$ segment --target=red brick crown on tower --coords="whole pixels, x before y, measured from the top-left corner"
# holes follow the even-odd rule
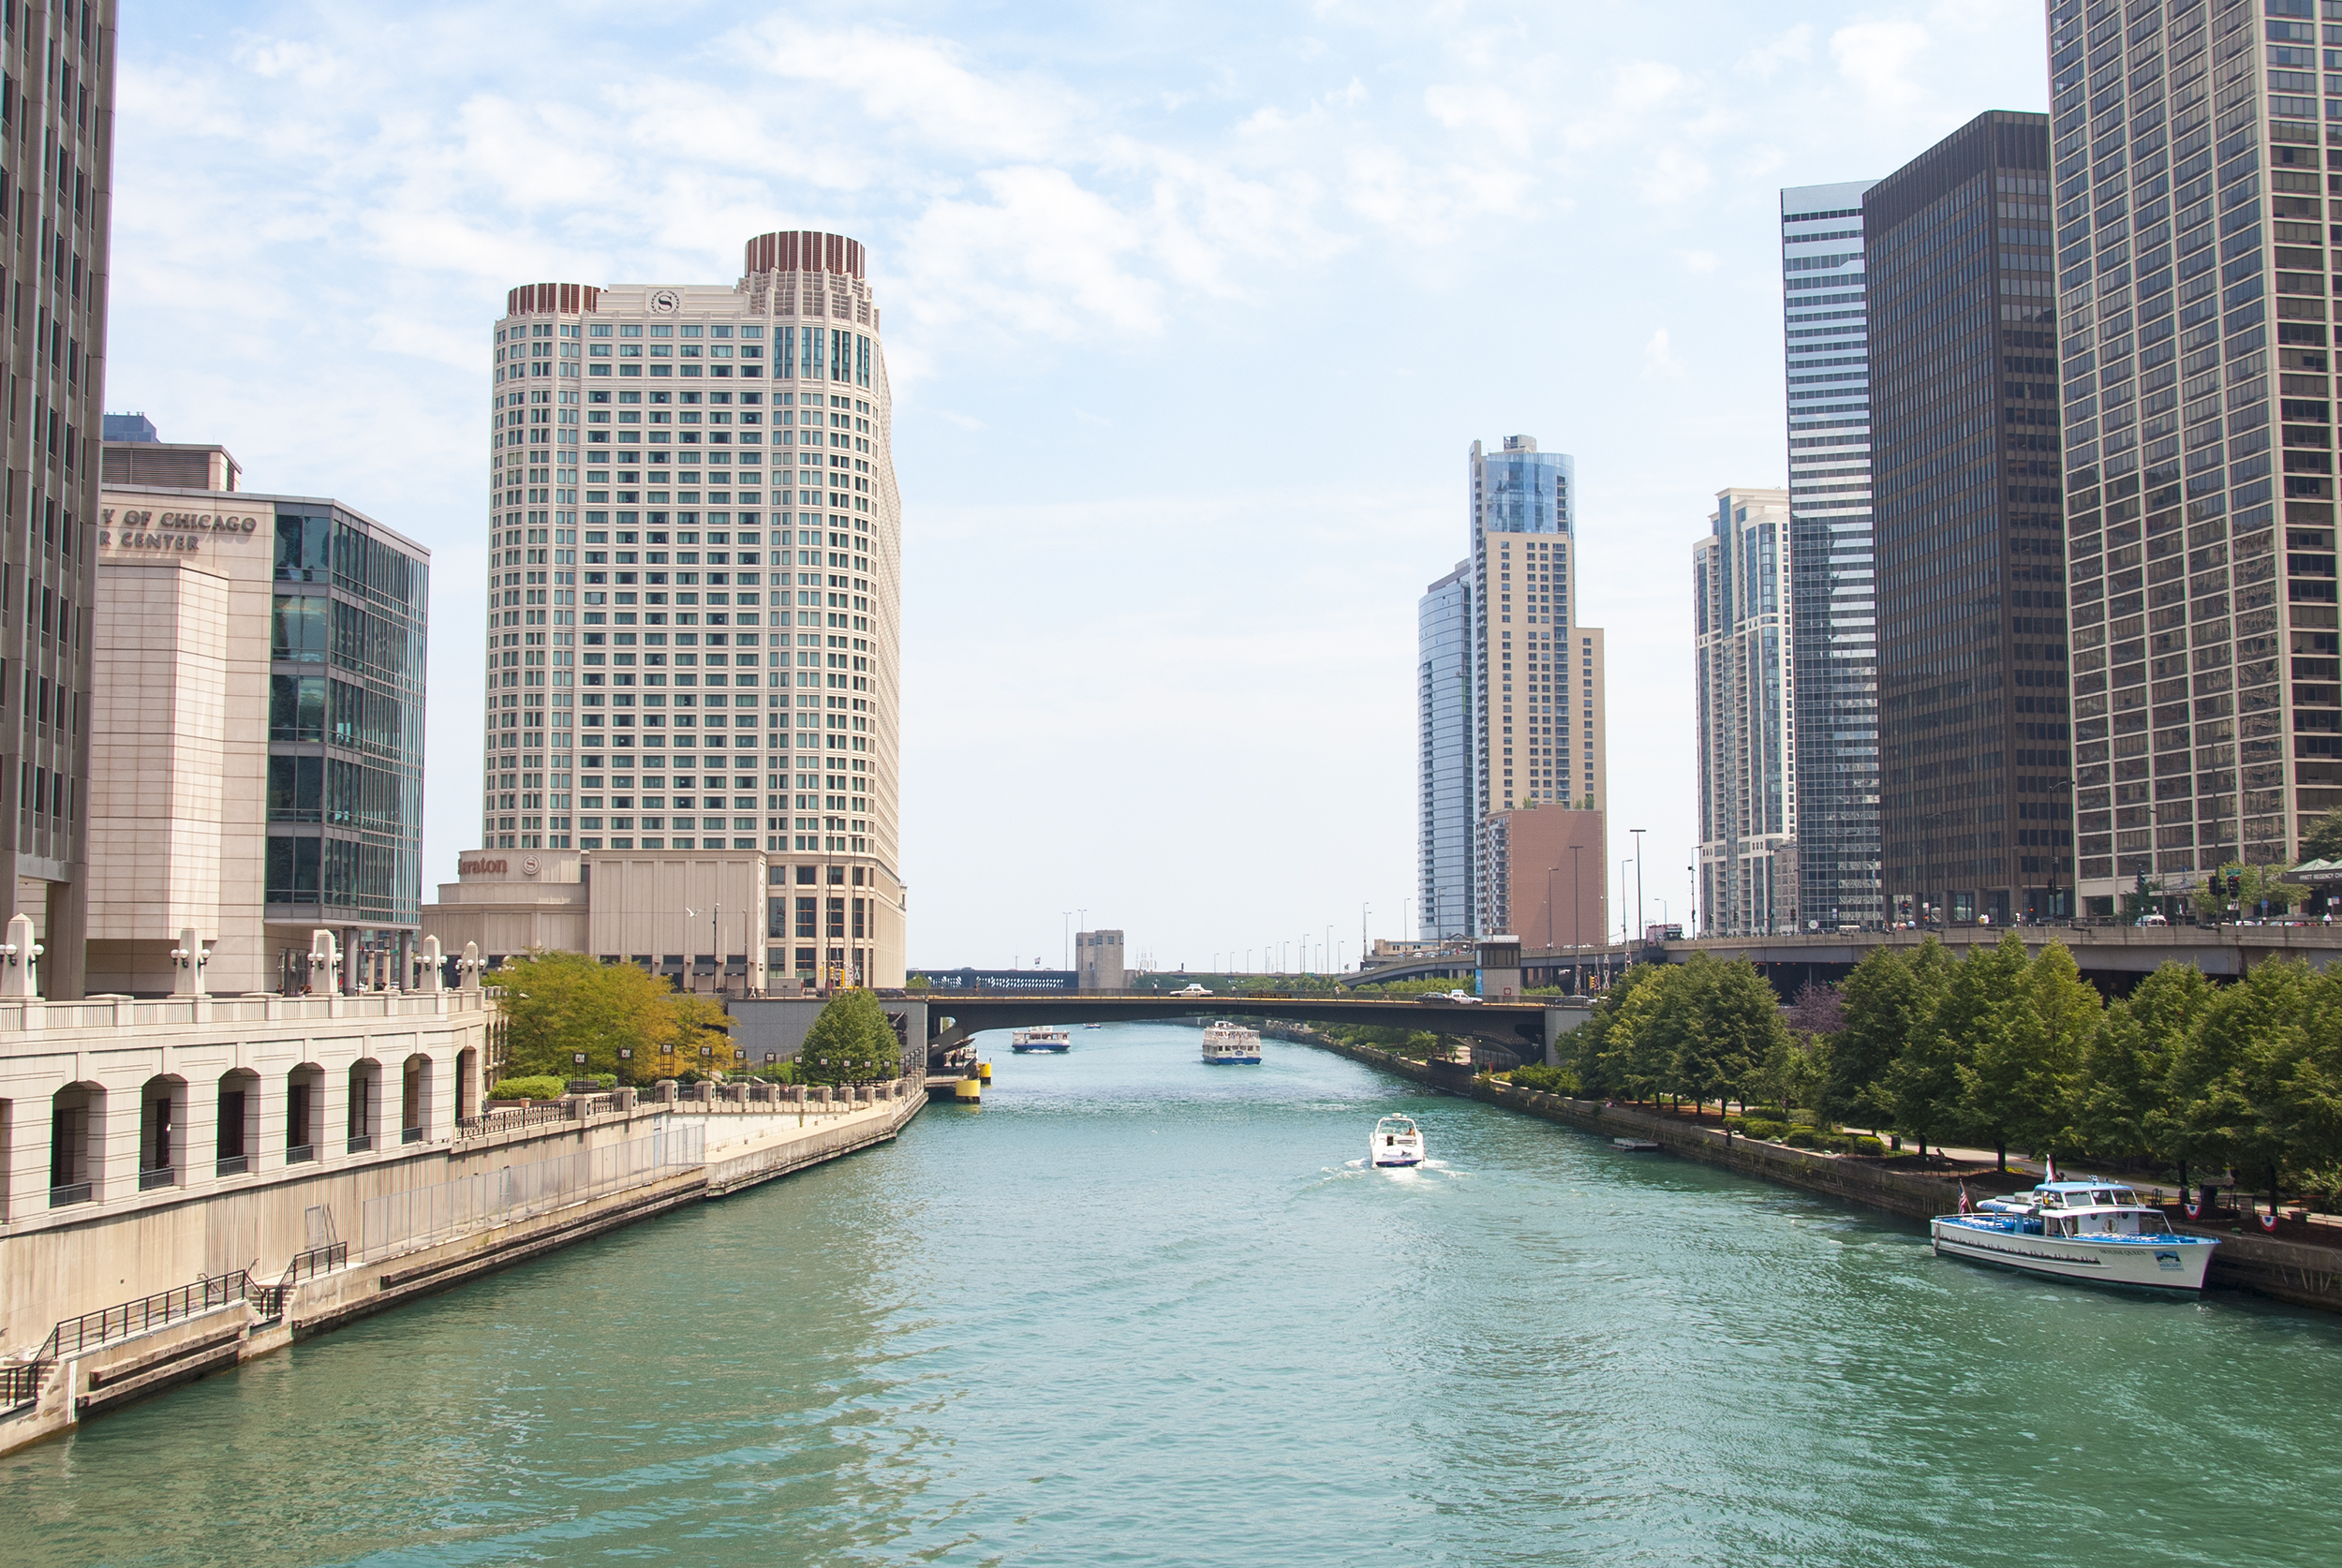
[[[842,236],[817,231],[774,231],[750,238],[745,246],[745,271],[751,274],[773,272],[822,271],[859,278],[865,277],[865,248],[860,242]],[[595,313],[601,289],[596,286],[551,282],[520,286],[508,291],[508,315]]]

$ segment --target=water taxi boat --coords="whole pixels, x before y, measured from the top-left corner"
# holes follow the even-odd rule
[[[1061,1054],[1071,1050],[1070,1031],[1062,1028],[1036,1028],[1013,1031],[1012,1051],[1020,1054]]]
[[[1379,1118],[1370,1141],[1370,1164],[1376,1167],[1413,1167],[1422,1163],[1425,1157],[1423,1135],[1410,1117],[1393,1115]]]
[[[2161,1210],[2144,1203],[2126,1185],[2097,1178],[2046,1181],[2028,1192],[1987,1200],[1971,1210],[1932,1219],[1931,1238],[1935,1254],[2001,1265],[2056,1278],[2172,1290],[2201,1291],[2216,1239],[2174,1233]]]
[[[1217,1065],[1234,1064],[1257,1065],[1263,1060],[1258,1031],[1223,1020],[1211,1025],[1203,1032],[1202,1058],[1204,1063]]]

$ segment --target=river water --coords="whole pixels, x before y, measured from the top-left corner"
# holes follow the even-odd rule
[[[1067,1058],[996,1057],[998,1076],[983,1110],[932,1106],[893,1146],[578,1248],[150,1401],[0,1464],[8,1564],[1349,1564],[1353,1563],[2328,1564],[2341,1557],[2342,1322],[2240,1297],[2135,1300],[1934,1260],[1919,1227],[1416,1088],[1341,1058],[1273,1041],[1261,1069],[1202,1067],[1193,1028],[1121,1026],[1079,1032]],[[1397,1110],[1422,1123],[1436,1168],[1402,1175],[1359,1168],[1372,1119]]]

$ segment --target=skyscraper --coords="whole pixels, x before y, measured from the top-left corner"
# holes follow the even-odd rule
[[[43,995],[69,999],[82,995],[87,910],[88,760],[95,559],[108,301],[116,7],[112,0],[88,0],[77,7],[19,7],[0,39],[0,65],[12,86],[4,153],[17,177],[7,187],[13,212],[7,273],[14,287],[6,448],[7,513],[0,551],[9,591],[0,597],[0,661],[8,675],[0,703],[0,786],[9,804],[0,814],[0,922],[26,912],[47,949],[38,976]]]
[[[769,978],[899,985],[905,958],[898,806],[900,508],[891,464],[891,397],[862,245],[837,235],[779,231],[749,240],[743,275],[732,286],[540,284],[514,288],[494,331],[488,696],[482,839],[487,849],[585,851],[591,864],[592,942],[602,956],[763,989]]]
[[[2070,772],[2049,214],[2049,126],[2044,115],[1988,111],[1869,189],[1863,199],[1866,247],[1882,783],[1882,880],[1891,919],[1933,914],[1955,923],[2053,912],[2070,890],[2069,836],[2064,818]]]
[[[1493,453],[1475,442],[1471,450],[1473,669],[1475,745],[1476,932],[1495,935],[1523,905],[1518,884],[1553,870],[1517,851],[1494,856],[1490,841],[1531,843],[1495,820],[1505,812],[1559,806],[1592,810],[1606,806],[1602,631],[1577,624],[1575,610],[1574,461],[1565,454],[1539,452],[1534,436],[1512,436]]]
[[[1419,935],[1426,939],[1475,934],[1474,858],[1477,821],[1474,707],[1472,563],[1466,560],[1428,588],[1418,604],[1418,835]]]
[[[1873,181],[1787,188],[1781,195],[1789,458],[1790,576],[1794,629],[1798,895],[1793,914],[1806,928],[1876,924],[1885,918],[1879,885],[1876,602],[1871,500],[1871,443],[1862,199]]]
[[[1694,546],[1699,797],[1698,890],[1706,935],[1768,935],[1797,928],[1799,905],[1798,858],[1802,823],[1796,786],[1795,682],[1791,669],[1790,494],[1782,490],[1729,489],[1720,492],[1709,536]]]
[[[2342,802],[2342,667],[2337,653],[2327,193],[2342,165],[2342,75],[2320,75],[2342,39],[2342,8],[2298,0],[2196,0],[2143,9],[2063,0],[2049,12],[2068,555],[2070,558],[2079,883],[2086,910],[2110,913],[2127,891],[2182,892],[2227,861],[2289,862],[2306,823]]]

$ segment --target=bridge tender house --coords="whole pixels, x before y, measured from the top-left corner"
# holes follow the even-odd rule
[[[103,548],[186,553],[199,551],[205,537],[228,536],[241,538],[257,532],[259,523],[259,516],[129,510],[103,509],[100,513],[101,528],[98,543]]]

